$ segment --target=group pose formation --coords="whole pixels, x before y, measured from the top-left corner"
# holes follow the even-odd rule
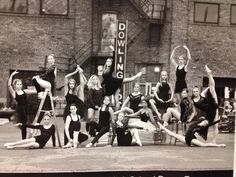
[[[175,47],[172,52],[170,59],[176,71],[176,81],[174,89],[168,80],[168,73],[163,70],[160,74],[160,81],[157,83],[152,95],[145,96],[141,93],[139,83],[134,81],[142,76],[142,71],[132,77],[122,79],[114,77],[114,72],[115,62],[114,57],[107,59],[103,68],[103,81],[97,75],[93,75],[87,80],[81,67],[77,65],[75,71],[65,76],[64,93],[65,99],[67,104],[64,111],[64,144],[63,148],[76,148],[92,137],[92,141],[84,146],[89,147],[96,146],[100,138],[107,133],[111,134],[108,145],[112,146],[116,138],[118,146],[127,146],[134,145],[143,146],[142,142],[139,136],[140,131],[145,132],[154,132],[160,129],[164,131],[170,136],[189,146],[212,147],[225,147],[225,144],[217,144],[216,139],[218,132],[218,125],[219,121],[218,110],[218,102],[212,72],[206,64],[204,69],[209,81],[209,86],[200,93],[200,88],[196,86],[192,89],[192,97],[189,96],[186,80],[186,76],[191,58],[189,48],[185,45]],[[51,119],[51,113],[47,111],[44,114],[41,122],[33,125],[29,124],[27,118],[27,94],[36,93],[33,91],[23,89],[21,79],[14,79],[19,72],[15,71],[10,75],[8,82],[8,86],[11,96],[17,103],[16,112],[16,124],[21,130],[22,138],[19,142],[5,143],[4,145],[7,149],[24,148],[43,148],[52,136],[53,147],[55,145],[55,127]],[[42,99],[42,93],[53,91],[56,74],[55,56],[50,54],[47,58],[47,69],[44,74],[32,77],[32,81],[38,94],[39,99]],[[173,118],[183,123],[188,124],[185,135],[177,134],[167,128]],[[129,94],[121,106],[119,104],[119,95],[122,85],[127,82],[134,82],[133,92]],[[41,134],[27,139],[27,128],[39,129]],[[186,51],[186,58],[183,54],[175,61],[175,51],[182,46]],[[210,143],[208,138],[208,129],[213,126],[213,137]],[[86,119],[85,124],[86,133],[81,131],[81,118]],[[72,78],[75,74],[79,75],[79,82]],[[85,96],[85,87],[88,91]]]

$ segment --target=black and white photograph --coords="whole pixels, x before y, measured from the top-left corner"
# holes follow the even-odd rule
[[[0,177],[199,177],[236,177],[235,145],[236,93],[236,0],[0,0]]]

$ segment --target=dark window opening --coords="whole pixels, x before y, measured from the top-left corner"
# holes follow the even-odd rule
[[[0,12],[10,13],[25,14],[27,13],[27,10],[28,0],[0,0]]]

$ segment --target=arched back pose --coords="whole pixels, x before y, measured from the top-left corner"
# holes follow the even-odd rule
[[[88,111],[86,125],[86,130],[91,136],[95,136],[95,130],[90,128],[90,122],[94,122],[98,123],[98,112],[99,106],[100,108],[103,103],[103,92],[100,81],[97,75],[92,75],[89,79],[87,85],[89,90],[88,94],[87,103]]]
[[[161,119],[161,114],[159,111],[160,111],[163,113],[167,110],[167,108],[171,106],[171,103],[173,99],[174,94],[173,91],[171,84],[168,81],[168,75],[166,71],[162,71],[161,73],[160,82],[157,83],[156,86],[154,93],[154,98],[149,100],[152,109],[153,109],[157,116],[160,121]],[[158,108],[160,110],[158,111]]]
[[[115,101],[115,105],[117,111],[120,107],[119,102],[119,95],[120,89],[123,83],[131,82],[142,76],[142,72],[140,72],[137,74],[129,78],[118,78],[113,76],[115,67],[115,63],[114,56],[115,52],[113,52],[113,58],[109,58],[107,59],[103,69],[103,75],[102,73],[103,79],[102,85],[104,85],[105,91],[105,96],[109,96],[114,95]]]
[[[54,85],[56,73],[55,58],[54,54],[49,54],[47,58],[47,69],[45,73],[40,75],[34,76],[32,79],[34,85],[36,89],[39,94],[39,97],[43,96],[41,95],[43,94],[39,92],[48,91],[52,91],[53,94],[54,88],[55,87]]]
[[[109,132],[111,124],[113,124],[114,123],[113,112],[112,108],[110,106],[110,98],[107,96],[105,96],[104,99],[103,104],[99,109],[99,122],[95,128],[99,131],[98,134],[97,133],[94,139],[93,139],[91,143],[87,144],[86,147],[92,147],[99,139],[102,136],[106,133]]]
[[[64,110],[64,122],[66,119],[67,115],[71,114],[70,113],[70,105],[72,104],[76,104],[77,109],[77,113],[82,117],[84,116],[86,109],[86,108],[84,104],[84,88],[87,81],[83,73],[83,71],[78,64],[77,67],[75,71],[66,75],[65,78],[64,82],[65,82],[64,88],[64,92],[67,104]],[[75,80],[71,78],[72,79],[67,79],[70,77],[76,74],[77,73],[79,73],[80,83],[78,86]],[[64,141],[65,145],[67,144],[68,140],[66,135],[64,133]]]
[[[41,134],[37,136],[27,139],[22,140],[20,141],[9,143],[4,144],[4,145],[7,149],[24,148],[43,148],[51,137],[52,137],[53,148],[54,146],[55,148],[55,127],[51,122],[51,117],[50,112],[45,112],[43,119],[43,125],[31,125],[19,123],[22,127],[26,127],[35,129],[39,129],[41,132]]]
[[[14,99],[15,99],[17,103],[16,112],[16,118],[18,123],[26,124],[27,122],[27,95],[25,94],[31,94],[35,92],[25,89],[23,91],[22,86],[22,81],[19,79],[14,79],[14,80],[12,83],[13,76],[19,73],[20,72],[14,71],[10,76],[8,82],[8,88],[10,93],[13,98]],[[25,139],[27,135],[26,127],[21,127],[22,140],[23,139]]]
[[[170,119],[174,117],[176,119],[180,121],[185,123],[187,122],[191,122],[192,120],[195,116],[195,111],[192,100],[188,96],[188,91],[186,88],[182,90],[181,94],[180,111],[176,108],[171,107],[167,109],[166,113],[163,114],[163,122],[164,120],[163,126],[167,126]]]
[[[125,117],[126,116],[124,112],[119,112],[118,115],[117,121],[115,123],[115,132],[117,132],[113,135],[116,135],[117,139],[118,146],[130,146],[132,144],[132,140],[133,141],[139,145],[139,146],[143,146],[142,145],[137,128],[141,128],[139,127],[133,126],[129,126],[128,124],[129,118]],[[115,137],[113,137],[113,139],[114,141]],[[117,113],[113,113],[116,114],[117,114]],[[112,142],[113,144],[113,140]]]
[[[88,136],[80,132],[81,127],[80,118],[81,118],[77,113],[77,108],[76,104],[71,104],[70,107],[70,112],[71,112],[68,116],[67,114],[65,125],[65,131],[68,141],[68,142],[64,147],[64,148],[68,148],[74,146],[72,147],[77,148],[79,144],[87,140],[88,138]]]
[[[205,65],[205,71],[208,77],[209,81],[208,87],[206,89],[202,91],[201,95],[199,94],[199,90],[196,86],[193,90],[193,102],[197,112],[201,111],[208,122],[210,124],[219,120],[218,111],[218,102],[217,95],[215,89],[215,82],[213,78],[212,71],[207,67],[209,66]],[[213,127],[213,138],[212,142],[215,143],[216,143],[216,136],[218,133],[218,124],[214,124]],[[206,135],[205,135],[206,137],[208,136]]]
[[[174,48],[171,54],[170,58],[172,63],[176,69],[176,77],[175,90],[174,90],[176,98],[177,98],[177,102],[179,105],[180,100],[180,96],[182,89],[187,88],[186,79],[185,81],[187,71],[188,71],[189,62],[191,59],[191,55],[189,50],[186,45],[183,45],[183,48],[185,48],[187,52],[187,59],[185,64],[185,59],[183,55],[179,56],[178,60],[178,64],[175,60],[174,57],[175,52],[177,48],[181,47],[182,46],[178,46]]]
[[[139,127],[147,131],[154,131],[158,129],[158,127],[152,113],[152,111],[149,107],[149,102],[148,98],[144,98],[141,102],[142,107],[139,111],[132,114],[128,114],[127,117],[131,117],[139,116],[140,118],[141,119],[131,120],[129,122],[129,126],[132,126]]]

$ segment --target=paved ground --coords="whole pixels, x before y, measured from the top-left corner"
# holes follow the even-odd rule
[[[126,147],[102,147],[105,145],[107,137],[103,137],[98,147],[91,148],[63,149],[60,148],[52,149],[50,142],[46,148],[34,150],[8,150],[4,149],[3,144],[10,141],[15,141],[20,139],[20,131],[10,123],[0,126],[0,173],[44,172],[75,172],[98,171],[134,171],[165,170],[170,171],[174,170],[181,171],[225,170],[233,170],[234,148],[234,134],[219,134],[218,141],[220,143],[224,143],[228,146],[225,148],[210,148],[188,147],[179,143],[176,145],[169,145],[167,139],[167,143],[163,145],[154,145],[153,143],[151,134],[141,134],[141,139],[144,145],[143,147],[134,146]],[[61,119],[59,119],[59,126],[62,142],[63,127],[63,123]],[[84,143],[87,144],[91,139]]]

